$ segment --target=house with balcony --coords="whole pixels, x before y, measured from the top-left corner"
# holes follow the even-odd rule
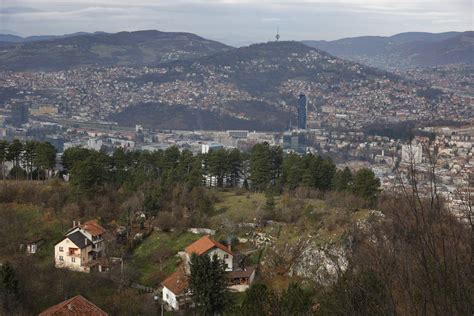
[[[104,235],[106,230],[94,220],[90,220],[83,224],[74,222],[73,227],[66,232],[64,239],[59,242],[55,245],[55,266],[58,268],[66,268],[75,271],[84,272],[88,273],[92,270],[104,271],[106,266],[105,262],[105,248]]]

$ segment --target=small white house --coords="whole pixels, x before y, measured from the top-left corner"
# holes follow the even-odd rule
[[[99,271],[103,270],[99,260],[105,256],[105,245],[103,235],[106,230],[95,221],[88,221],[82,225],[78,222],[78,226],[74,223],[72,228],[65,234],[65,238],[55,245],[55,266],[58,268],[65,268],[76,271],[85,272],[90,272],[92,267],[97,267]]]
[[[20,245],[20,250],[25,251],[26,251],[27,254],[36,254],[38,251],[40,247],[44,242],[44,239],[42,238],[35,238]]]
[[[213,240],[208,236],[204,236],[195,242],[185,248],[186,255],[186,259],[187,271],[189,271],[189,266],[192,254],[194,253],[199,256],[203,255],[207,255],[213,258],[215,254],[219,259],[223,261],[227,271],[233,271],[233,258],[234,256],[230,248],[230,247],[225,246],[220,243]]]
[[[213,240],[208,236],[204,236],[185,248],[185,264],[161,283],[163,287],[162,294],[162,298],[166,305],[167,309],[174,310],[176,311],[186,309],[191,303],[190,296],[190,292],[188,284],[188,277],[190,273],[190,261],[193,253],[199,256],[206,255],[210,256],[211,258],[215,255],[224,262],[227,271],[229,272],[233,270],[233,253],[229,248]]]
[[[177,271],[172,274],[161,283],[163,287],[162,294],[162,299],[166,304],[167,309],[177,311],[186,309],[191,303],[191,299],[188,280],[188,277],[183,269],[179,268]]]

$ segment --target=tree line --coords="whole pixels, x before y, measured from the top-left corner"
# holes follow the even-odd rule
[[[2,179],[13,179],[17,180],[21,179],[34,180],[43,180],[49,177],[48,172],[52,170],[55,167],[56,151],[53,145],[48,142],[30,141],[22,142],[16,139],[11,142],[0,140],[0,155],[1,175]],[[6,174],[6,168],[5,164],[10,161],[13,166],[8,174]]]
[[[114,185],[124,187],[132,192],[150,182],[159,183],[160,187],[168,188],[178,184],[184,184],[191,189],[198,186],[213,186],[221,188],[227,187],[231,188],[240,187],[257,192],[270,192],[276,195],[286,190],[290,191],[300,187],[312,188],[323,192],[332,190],[352,193],[374,204],[381,184],[370,169],[362,169],[354,174],[350,169],[338,170],[331,159],[311,154],[300,155],[292,153],[286,155],[280,146],[271,146],[267,143],[256,144],[249,152],[242,152],[237,149],[222,149],[212,150],[208,153],[195,155],[189,150],[180,150],[174,146],[167,149],[153,152],[145,151],[127,151],[119,147],[110,155],[103,152],[79,147],[67,148],[61,157],[63,169],[60,174],[69,174],[72,185],[84,194],[92,194],[102,187]],[[49,142],[28,141],[23,143],[18,140],[9,143],[5,141],[0,141],[0,161],[4,171],[5,163],[9,161],[14,165],[8,176],[2,173],[3,178],[36,180],[47,178],[47,171],[54,169],[56,151]]]

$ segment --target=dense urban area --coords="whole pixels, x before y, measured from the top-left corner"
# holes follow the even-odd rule
[[[185,314],[212,315],[469,315],[473,313],[472,265],[474,169],[474,88],[472,63],[449,63],[426,67],[398,67],[380,70],[336,57],[298,42],[282,42],[278,41],[234,49],[223,45],[195,56],[181,47],[166,51],[166,60],[150,65],[90,65],[78,63],[63,69],[0,70],[0,315],[17,315],[127,315]],[[9,50],[38,49],[31,44],[0,44],[0,61]],[[100,45],[101,54],[113,56],[113,50]]]

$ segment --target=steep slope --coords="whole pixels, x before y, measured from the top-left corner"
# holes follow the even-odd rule
[[[385,69],[421,67],[442,65],[452,63],[473,63],[472,57],[474,53],[473,38],[473,32],[450,32],[434,34],[432,33],[413,32],[409,33],[402,33],[388,37],[372,36],[368,36],[352,38],[347,38],[334,41],[303,41],[307,45],[327,51],[336,56],[363,63],[372,66]]]
[[[230,47],[218,42],[208,40],[190,33],[173,33],[154,31],[139,31],[135,32],[123,32],[112,34],[100,33],[72,36],[47,40],[13,44],[2,46],[0,50],[0,69],[20,71],[31,70],[59,70],[84,65],[91,65],[110,66],[114,65],[125,66],[151,66],[180,59],[193,59],[229,49]]]

